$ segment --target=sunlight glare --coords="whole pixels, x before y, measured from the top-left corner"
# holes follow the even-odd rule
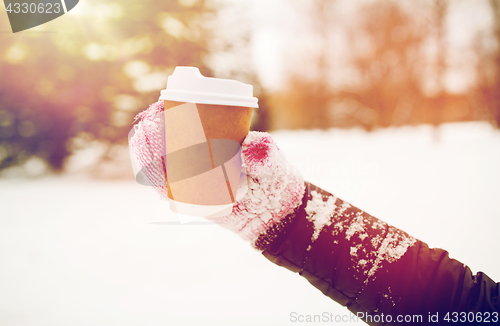
[[[17,64],[23,61],[26,57],[26,51],[21,47],[17,45],[14,45],[7,50],[5,56],[5,60],[13,64]]]
[[[104,60],[111,61],[117,58],[118,54],[118,51],[115,46],[109,45],[103,45],[96,43],[88,43],[83,49],[84,53],[87,58],[93,61],[99,61]]]
[[[150,72],[151,68],[146,62],[139,60],[135,60],[127,63],[124,67],[124,72],[130,77],[135,78],[148,73]]]
[[[162,26],[165,31],[176,38],[180,38],[184,34],[185,26],[184,24],[177,19],[171,16],[166,16],[162,21]]]
[[[120,4],[115,2],[111,3],[102,3],[91,5],[84,1],[80,1],[76,7],[67,14],[72,15],[83,17],[95,18],[101,20],[101,21],[106,20],[119,18],[123,16],[124,12],[123,8]]]

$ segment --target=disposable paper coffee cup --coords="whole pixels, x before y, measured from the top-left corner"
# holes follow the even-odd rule
[[[164,100],[165,113],[165,158],[167,177],[168,194],[171,209],[179,214],[209,217],[230,215],[235,200],[241,173],[241,144],[248,134],[253,108],[258,107],[257,100],[253,95],[253,86],[232,80],[203,77],[196,67],[177,67],[168,80],[167,88],[161,92],[160,100]]]

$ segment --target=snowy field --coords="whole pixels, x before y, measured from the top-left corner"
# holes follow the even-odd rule
[[[152,190],[131,180],[116,181],[94,180],[68,175],[34,180],[0,179],[0,326],[145,325],[251,325],[268,326],[306,324],[291,321],[290,314],[315,315],[327,312],[336,315],[348,315],[348,311],[323,295],[300,276],[273,264],[232,233],[212,224],[201,222],[181,223]],[[445,124],[436,131],[428,126],[387,129],[368,134],[359,130],[277,132],[273,134],[279,146],[290,160],[303,171],[305,178],[369,213],[404,230],[432,246],[447,249],[451,256],[470,266],[474,272],[483,271],[496,281],[500,281],[500,262],[498,258],[500,217],[500,133],[484,123]]]

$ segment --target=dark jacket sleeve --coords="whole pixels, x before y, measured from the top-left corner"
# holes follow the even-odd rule
[[[263,251],[264,256],[275,263],[301,275],[326,295],[347,308],[370,325],[402,324],[401,318],[406,318],[406,324],[412,318],[412,324],[453,324],[453,320],[459,324],[489,320],[489,324],[499,323],[500,283],[496,283],[481,271],[474,276],[469,268],[460,262],[450,258],[445,250],[432,248],[402,231],[387,224],[313,185],[306,183],[306,191],[300,207],[258,238],[255,246]]]

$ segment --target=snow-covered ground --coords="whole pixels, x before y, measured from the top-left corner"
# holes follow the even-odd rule
[[[99,181],[69,175],[33,180],[0,180],[0,324],[4,326],[143,325],[288,325],[305,324],[291,321],[290,314],[315,315],[327,312],[336,315],[348,315],[348,311],[323,295],[300,276],[271,263],[232,233],[216,225],[200,222],[181,224],[153,190],[132,181]],[[275,132],[273,136],[288,158],[303,171],[305,178],[368,212],[402,229],[433,246],[447,249],[451,256],[469,265],[474,272],[483,271],[495,280],[500,282],[500,262],[498,258],[500,217],[500,133],[484,123],[445,124],[437,132],[428,126],[387,129],[368,134],[358,130]]]

